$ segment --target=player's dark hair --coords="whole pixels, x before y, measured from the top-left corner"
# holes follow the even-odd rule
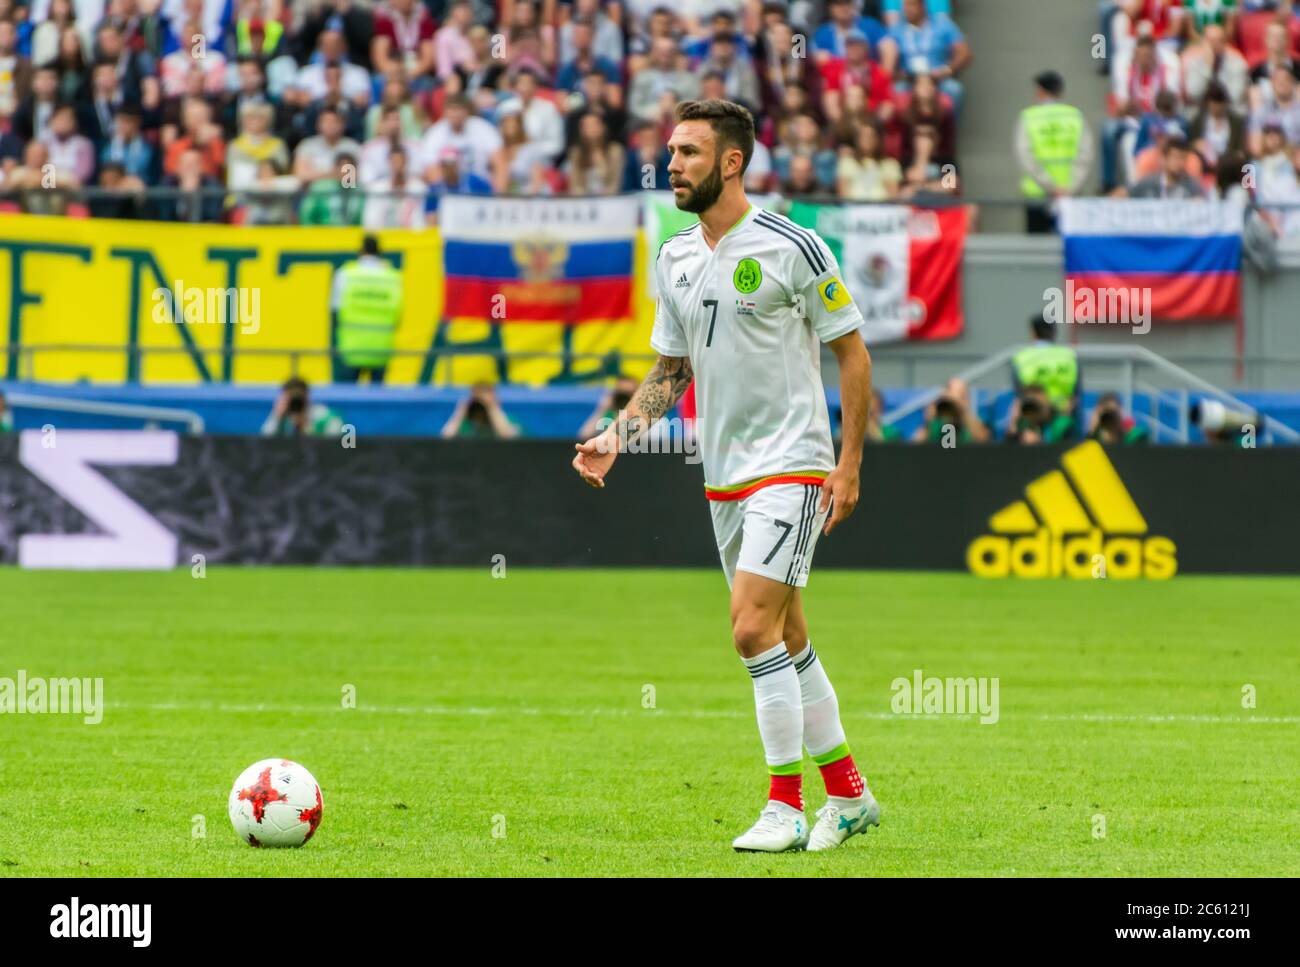
[[[675,120],[679,123],[687,121],[702,120],[709,123],[715,135],[720,153],[724,150],[735,147],[742,152],[742,165],[740,173],[744,174],[752,157],[755,138],[754,120],[748,109],[737,103],[721,99],[682,101],[675,110]]]

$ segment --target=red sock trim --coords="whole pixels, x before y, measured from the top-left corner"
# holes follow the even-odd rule
[[[828,795],[845,798],[859,798],[865,790],[865,784],[850,754],[836,761],[819,767]]]
[[[771,775],[770,782],[769,800],[780,801],[800,810],[804,808],[802,797],[802,775]]]

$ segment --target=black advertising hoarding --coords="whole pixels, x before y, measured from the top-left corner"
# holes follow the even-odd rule
[[[337,441],[222,437],[190,438],[164,433],[63,431],[50,438],[38,430],[0,437],[0,562],[35,567],[186,567],[197,553],[210,563],[347,565],[486,566],[500,553],[514,566],[717,566],[716,551],[697,456],[668,454],[622,456],[603,491],[586,488],[571,469],[572,445],[553,441],[474,442],[357,438],[351,448]],[[987,576],[1165,578],[1181,573],[1300,573],[1300,514],[1295,500],[1300,474],[1300,449],[1103,448],[1085,443],[1044,448],[879,446],[865,452],[860,509],[833,535],[818,542],[814,567],[967,570]]]

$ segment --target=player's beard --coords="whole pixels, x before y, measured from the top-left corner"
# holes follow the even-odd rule
[[[709,209],[719,198],[723,189],[723,183],[720,164],[719,160],[710,174],[696,186],[692,187],[687,184],[674,187],[686,187],[688,194],[683,198],[676,201],[677,207],[681,210],[699,214]]]

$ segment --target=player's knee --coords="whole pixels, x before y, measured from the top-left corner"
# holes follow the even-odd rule
[[[732,621],[733,639],[737,652],[743,657],[751,657],[771,648],[780,640],[778,631],[774,626],[771,616],[758,609],[744,609],[735,614]]]
[[[783,638],[791,654],[796,654],[803,649],[808,639],[808,632],[806,623],[801,619],[793,619],[787,618],[783,628]]]

